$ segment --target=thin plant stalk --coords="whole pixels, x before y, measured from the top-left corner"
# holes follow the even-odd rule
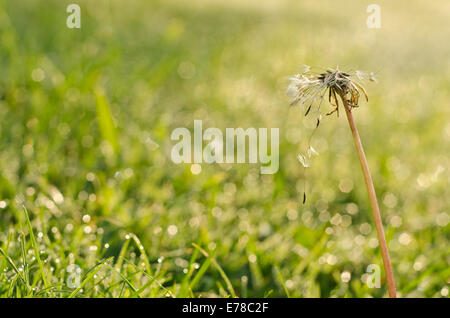
[[[366,158],[359,134],[351,111],[351,107],[345,97],[341,95],[341,98],[343,102],[346,114],[353,137],[355,145],[357,151],[369,197],[376,229],[381,252],[382,258],[387,279],[389,297],[396,298],[396,291],[394,277],[386,241],[379,207],[373,183]]]

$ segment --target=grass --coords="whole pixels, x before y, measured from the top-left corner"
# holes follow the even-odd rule
[[[65,28],[66,7],[71,1],[0,1],[0,297],[371,297],[388,296],[384,276],[381,289],[370,289],[362,280],[369,264],[382,264],[365,188],[344,118],[329,120],[316,133],[312,143],[320,155],[315,158],[307,175],[308,201],[302,206],[303,170],[296,158],[314,127],[298,108],[289,108],[285,90],[288,78],[301,62],[315,66],[339,65],[341,69],[355,68],[376,71],[379,84],[367,86],[371,101],[354,111],[379,199],[399,297],[447,297],[449,278],[449,170],[450,133],[448,41],[447,18],[450,7],[445,0],[429,2],[379,1],[382,11],[382,29],[366,29],[366,3],[348,0],[344,11],[334,1],[229,1],[225,2],[197,0],[182,4],[174,1],[79,1],[82,11],[82,28],[78,31]],[[258,165],[203,165],[200,175],[191,174],[190,165],[174,165],[170,160],[172,129],[179,127],[193,128],[193,119],[203,119],[203,127],[280,127],[280,169],[275,175],[260,175]],[[76,264],[81,271],[79,288],[68,288],[70,264]]]

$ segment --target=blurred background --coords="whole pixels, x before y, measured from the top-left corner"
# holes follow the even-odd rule
[[[304,118],[302,107],[291,107],[285,94],[289,76],[299,72],[301,63],[324,69],[328,67],[375,72],[378,82],[365,85],[370,99],[354,111],[378,196],[400,297],[448,297],[450,277],[449,221],[450,83],[450,1],[376,1],[381,9],[381,29],[371,29],[366,26],[368,1],[302,1],[274,0],[110,1],[0,0],[0,248],[0,297],[66,296],[74,291],[66,286],[69,264],[79,265],[85,285],[75,295],[81,297],[226,297],[380,297],[388,295],[382,276],[382,288],[370,289],[365,283],[367,265],[382,264],[363,178],[345,116],[325,116],[311,143],[319,153],[306,174],[296,155],[304,150],[314,125]],[[181,126],[193,130],[193,120],[203,120],[203,127],[280,128],[280,168],[275,175],[260,175],[258,164],[175,165],[170,159],[172,130]],[[81,29],[66,28],[66,7],[73,2],[81,6]],[[27,206],[33,232],[27,226],[23,205]],[[304,179],[307,183],[307,203],[302,205]]]

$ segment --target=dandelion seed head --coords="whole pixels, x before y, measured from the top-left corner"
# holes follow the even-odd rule
[[[312,72],[310,68],[306,66],[302,73],[289,77],[289,84],[286,93],[291,99],[291,105],[299,104],[307,107],[305,116],[308,114],[313,106],[319,111],[323,100],[328,94],[328,102],[336,108],[329,114],[339,111],[339,104],[338,97],[345,100],[350,107],[358,107],[359,100],[362,95],[368,100],[367,94],[360,82],[365,80],[376,82],[375,76],[373,72],[367,74],[361,71],[347,72],[342,71],[337,67],[334,69],[329,69],[324,72],[318,73]]]

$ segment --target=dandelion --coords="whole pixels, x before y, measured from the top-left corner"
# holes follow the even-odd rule
[[[326,70],[325,72],[317,73],[312,72],[309,66],[303,72],[294,76],[290,77],[290,83],[287,90],[287,94],[292,98],[291,105],[295,105],[299,104],[306,107],[305,116],[309,114],[313,106],[319,114],[317,119],[316,128],[319,126],[321,118],[321,107],[326,95],[330,104],[335,107],[325,115],[336,113],[338,117],[341,105],[344,108],[350,127],[363,173],[365,182],[367,188],[373,216],[387,279],[389,296],[395,298],[396,296],[395,284],[384,232],[378,203],[373,183],[358,131],[353,117],[352,110],[359,106],[360,98],[364,96],[365,100],[368,101],[368,96],[360,81],[365,80],[376,81],[374,74],[372,73],[367,74],[361,71],[349,72],[342,72],[339,68]],[[313,154],[309,147],[306,155],[299,155],[298,158],[304,167],[309,167],[309,160]],[[306,199],[305,194],[304,193],[303,203]]]
[[[310,67],[306,67],[305,71],[300,74],[295,75],[289,78],[290,82],[287,91],[287,95],[291,97],[291,106],[299,104],[307,106],[305,117],[309,114],[313,106],[316,106],[319,112],[324,96],[328,95],[328,100],[331,105],[336,107],[325,115],[330,115],[336,112],[339,116],[339,102],[338,97],[344,97],[349,107],[352,108],[358,107],[359,98],[363,95],[368,102],[368,96],[363,86],[359,81],[365,80],[376,81],[375,77],[373,73],[367,74],[361,71],[349,72],[342,72],[337,66],[335,70],[329,69],[321,73],[315,73],[311,72]]]

